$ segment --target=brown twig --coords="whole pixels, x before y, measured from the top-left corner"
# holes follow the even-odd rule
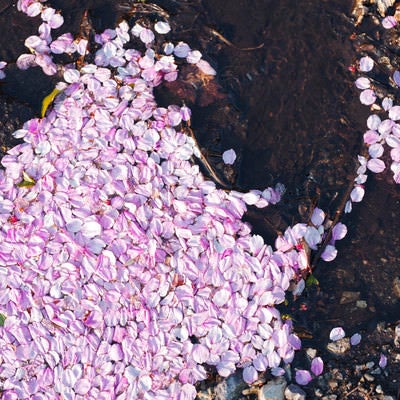
[[[224,43],[228,45],[229,46],[233,47],[238,50],[243,51],[253,51],[261,48],[264,47],[264,43],[254,47],[241,48],[235,45],[216,30],[210,27],[206,27],[206,28],[211,34],[215,36]]]
[[[200,150],[198,143],[194,134],[192,130],[189,126],[187,126],[182,130],[192,138],[195,143],[197,148],[199,149],[200,157],[199,157],[202,164],[209,174],[214,180],[216,182],[223,188],[227,190],[231,190],[232,188],[230,187],[220,179],[214,169]]]

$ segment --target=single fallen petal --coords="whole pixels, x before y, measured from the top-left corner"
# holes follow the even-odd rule
[[[154,33],[149,29],[145,28],[140,31],[139,36],[140,39],[143,43],[148,44],[154,41],[155,37]]]
[[[385,111],[389,111],[393,106],[393,100],[391,98],[387,97],[385,97],[382,101],[382,106]]]
[[[390,119],[394,121],[400,120],[400,106],[393,106],[389,111],[389,113],[388,114]]]
[[[339,340],[345,337],[345,333],[342,327],[336,327],[332,329],[329,336],[330,340],[335,341]]]
[[[398,23],[395,17],[393,16],[386,16],[382,21],[382,26],[386,29],[390,29],[395,27]]]
[[[255,382],[258,378],[258,373],[256,369],[251,365],[246,367],[245,367],[243,371],[243,379],[246,383],[250,385]]]
[[[368,72],[372,70],[374,66],[374,62],[372,58],[368,56],[367,56],[360,58],[360,71],[367,72]]]
[[[365,105],[370,105],[374,104],[376,100],[376,96],[375,92],[371,89],[367,89],[362,91],[359,98],[360,98],[360,102]]]
[[[337,254],[337,249],[332,245],[327,245],[321,255],[321,257],[324,261],[328,262],[332,261],[336,258]]]
[[[380,139],[380,135],[375,131],[371,130],[369,130],[363,135],[364,143],[365,143],[370,145],[375,143]]]
[[[393,79],[397,86],[400,86],[400,71],[396,70],[393,75]]]
[[[325,214],[321,208],[316,207],[313,212],[312,216],[311,217],[311,221],[316,227],[321,226],[325,219]]]
[[[352,203],[350,200],[348,202],[347,200],[344,211],[346,213],[350,213],[352,210]]]
[[[188,44],[183,42],[179,42],[175,47],[173,51],[174,55],[175,55],[180,58],[186,58],[189,53],[190,49],[191,50]]]
[[[357,88],[362,90],[369,89],[371,85],[371,83],[369,79],[365,77],[359,77],[355,82],[355,84]]]
[[[156,32],[160,34],[164,34],[168,33],[171,29],[170,25],[166,22],[162,21],[158,21],[155,25],[154,27]]]
[[[372,158],[378,158],[382,156],[384,151],[382,144],[378,143],[374,143],[376,144],[371,145],[368,150],[369,154]]]
[[[101,226],[98,222],[94,221],[90,221],[83,224],[80,230],[80,231],[85,237],[90,238],[100,235],[100,234],[102,230]]]
[[[379,363],[379,367],[383,369],[387,366],[387,357],[383,354],[380,355]]]
[[[332,239],[335,240],[339,240],[343,239],[346,235],[347,233],[347,229],[346,225],[340,222],[339,222],[333,227],[332,232]]]
[[[367,127],[371,130],[376,131],[381,123],[381,119],[378,115],[374,114],[371,114],[367,119]]]
[[[228,149],[230,150],[226,150],[222,155],[223,160],[225,164],[231,165],[235,162],[237,155],[236,157],[236,152],[232,149]]]
[[[216,71],[215,70],[208,62],[203,59],[201,59],[196,65],[204,74],[214,76],[216,75]]]
[[[309,371],[305,370],[297,370],[295,375],[295,379],[298,384],[301,385],[307,385],[312,379],[312,377]]]
[[[362,336],[360,335],[362,334],[356,333],[351,336],[350,341],[351,345],[353,345],[354,346],[359,344],[361,340]]]
[[[317,357],[313,359],[311,363],[311,371],[315,374],[313,375],[318,376],[322,374],[324,368],[324,364],[322,359],[320,358],[322,357]]]
[[[350,195],[352,201],[355,202],[361,202],[363,198],[365,193],[365,189],[360,185],[356,185],[352,191]]]
[[[375,173],[379,173],[385,170],[385,165],[384,161],[377,158],[373,158],[369,160],[367,164],[368,169]]]

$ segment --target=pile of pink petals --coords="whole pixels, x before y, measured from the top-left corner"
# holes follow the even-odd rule
[[[323,241],[325,214],[316,208],[311,225],[297,224],[277,239],[275,251],[241,221],[248,205],[263,207],[280,200],[282,186],[243,193],[221,190],[203,176],[192,160],[199,152],[193,140],[180,131],[181,123],[190,119],[190,110],[184,106],[157,107],[152,89],[164,80],[177,79],[176,57],[184,58],[208,73],[216,73],[197,51],[192,51],[185,43],[166,43],[164,56],[150,48],[155,36],[151,29],[122,22],[115,30],[108,30],[95,38],[102,47],[96,54],[96,64],[85,65],[79,70],[71,66],[64,70],[62,90],[44,118],[27,121],[14,135],[25,142],[10,150],[1,162],[4,168],[0,173],[0,313],[5,320],[0,330],[0,388],[3,400],[29,399],[195,399],[195,384],[207,378],[206,366],[212,366],[224,378],[240,367],[246,382],[253,383],[261,371],[271,368],[276,375],[284,373],[283,364],[291,362],[300,344],[289,320],[284,321],[275,306],[284,301],[286,291],[291,288],[300,293],[305,284],[300,274],[308,269],[304,240],[314,249]],[[338,226],[326,253],[326,260],[335,257],[334,241],[346,235],[345,226]],[[145,53],[123,47],[133,37],[140,38],[147,48]],[[19,7],[46,14],[46,8],[40,3],[19,1]],[[164,21],[155,26],[156,33],[168,33],[169,27]],[[44,41],[43,48],[61,49],[61,42]],[[54,23],[62,21],[53,11],[45,17]]]

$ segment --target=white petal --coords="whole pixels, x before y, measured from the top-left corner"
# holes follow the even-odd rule
[[[379,173],[383,171],[385,169],[385,165],[384,161],[383,161],[378,158],[372,158],[372,159],[368,161],[367,165],[368,169],[375,173]]]
[[[94,221],[90,221],[83,224],[81,231],[84,236],[88,238],[91,238],[100,235],[100,234],[102,230],[101,226],[98,222]]]
[[[360,71],[367,72],[368,72],[372,70],[374,66],[374,62],[372,58],[368,56],[367,56],[360,58]]]
[[[160,34],[164,34],[168,33],[171,29],[170,25],[166,22],[160,21],[158,21],[155,25],[154,27],[156,32]]]
[[[230,150],[226,150],[222,155],[223,160],[225,164],[231,165],[235,162],[236,158],[236,154],[234,150],[232,149],[228,149]]]
[[[393,106],[389,111],[389,117],[390,119],[395,121],[400,120],[400,106]]]
[[[332,329],[329,336],[330,338],[330,340],[335,341],[339,340],[345,337],[345,333],[342,327],[336,327]]]

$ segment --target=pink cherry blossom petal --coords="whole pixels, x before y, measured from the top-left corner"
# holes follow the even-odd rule
[[[372,58],[368,56],[365,56],[360,59],[360,71],[367,72],[371,71],[372,70],[374,66],[374,62]]]
[[[379,173],[383,171],[386,167],[384,161],[377,158],[373,158],[369,160],[367,164],[368,169],[375,173]]]
[[[380,136],[377,132],[372,130],[368,130],[364,135],[363,138],[365,143],[368,144],[373,144],[377,142],[380,138]]]
[[[341,339],[345,337],[345,333],[342,327],[336,327],[331,330],[329,337],[331,341],[336,341]]]
[[[174,48],[173,52],[175,56],[182,58],[186,58],[188,55],[190,51],[190,48],[188,44],[183,42],[179,42]]]
[[[400,71],[396,70],[393,75],[393,79],[397,86],[400,86]]]
[[[317,357],[313,359],[311,363],[311,370],[315,376],[318,376],[322,374],[324,368],[324,364],[322,359],[320,358],[322,357]]]
[[[365,105],[370,105],[374,104],[376,100],[376,96],[375,92],[371,89],[365,89],[367,90],[363,90],[360,95],[360,102]]]
[[[383,354],[380,355],[379,363],[378,363],[380,368],[384,369],[387,365],[387,357]]]
[[[155,25],[154,27],[156,32],[160,34],[167,34],[171,29],[170,25],[166,22],[162,21],[158,21]]]
[[[356,346],[357,345],[361,342],[361,338],[362,338],[360,334],[358,333],[356,333],[352,335],[350,339],[350,342],[352,346]]]
[[[393,100],[391,98],[387,97],[385,97],[382,101],[382,106],[385,111],[389,111],[393,106]]]
[[[201,59],[196,65],[204,74],[214,76],[216,75],[216,71],[215,70],[208,62],[203,59]]]
[[[298,385],[307,385],[312,379],[312,377],[309,371],[305,370],[297,370],[295,375],[295,379]]]
[[[368,150],[369,154],[372,158],[378,158],[382,156],[384,151],[384,150],[383,146],[379,143],[375,143],[370,146]]]
[[[223,160],[225,164],[231,165],[235,162],[237,155],[236,157],[236,152],[232,149],[231,149],[224,151],[224,153],[222,155]]]
[[[382,26],[386,29],[390,29],[395,27],[398,23],[395,17],[393,16],[386,16],[382,21]]]
[[[365,193],[365,189],[361,186],[360,185],[356,185],[350,194],[351,200],[354,202],[361,202],[363,198]]]
[[[321,257],[324,261],[328,262],[332,261],[336,258],[337,254],[337,249],[332,245],[327,245],[321,255]]]
[[[356,87],[359,89],[363,90],[368,89],[371,87],[371,83],[369,79],[365,77],[359,77],[355,82]]]
[[[325,214],[321,208],[316,207],[313,212],[312,216],[311,217],[311,221],[316,227],[321,226],[325,219]]]
[[[144,28],[144,29],[141,30],[139,35],[140,39],[143,43],[148,44],[154,41],[155,37],[154,33],[149,29]]]
[[[339,222],[333,227],[332,232],[332,239],[335,240],[340,240],[344,238],[346,236],[347,232],[347,228],[345,224]]]
[[[394,121],[400,120],[400,106],[393,106],[389,111],[389,113],[388,114],[390,119]]]
[[[367,127],[371,130],[376,131],[381,123],[381,120],[379,116],[375,114],[371,114],[367,119]]]

